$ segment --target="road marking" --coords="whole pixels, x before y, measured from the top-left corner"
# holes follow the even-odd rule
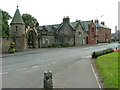
[[[18,69],[15,71],[19,71],[27,69],[28,68],[24,68],[20,69]]]
[[[43,66],[42,64],[41,67]]]
[[[32,66],[32,68],[36,68],[40,66],[38,65],[34,65],[36,66]]]
[[[8,73],[6,72],[2,72],[4,73],[0,73],[0,75],[3,75]]]
[[[95,77],[98,85],[100,89],[101,88],[102,88],[100,84],[97,76],[94,69],[92,64],[91,63],[91,67]]]
[[[83,57],[84,58],[91,58],[91,55]]]
[[[51,65],[49,63],[46,65]]]
[[[57,62],[53,62],[50,64],[55,64]]]

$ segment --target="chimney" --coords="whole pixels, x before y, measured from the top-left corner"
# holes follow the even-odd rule
[[[103,22],[100,23],[103,25],[105,25],[105,23]]]
[[[70,23],[70,19],[69,16],[67,16],[63,18],[63,24],[69,24]]]
[[[97,20],[96,18],[95,23],[97,23],[98,25],[99,21],[98,18]]]

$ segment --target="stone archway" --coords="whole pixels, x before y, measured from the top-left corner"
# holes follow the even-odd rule
[[[38,42],[37,37],[37,32],[36,34],[35,30],[30,30],[27,32],[27,36],[28,48],[37,48],[38,44],[37,46],[38,43],[36,42]]]

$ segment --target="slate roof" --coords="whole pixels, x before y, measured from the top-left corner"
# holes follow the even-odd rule
[[[75,29],[76,29],[78,22],[71,22],[70,24],[74,30]]]
[[[92,23],[92,20],[88,21],[81,21],[82,26],[83,26],[85,31],[88,31],[88,25]]]
[[[23,20],[20,13],[18,8],[17,8],[13,18],[11,22],[11,24],[25,24],[23,21]]]
[[[98,23],[96,23],[97,28],[98,27],[102,27],[107,29],[111,29],[105,25]]]
[[[82,21],[78,20],[80,21],[70,22],[69,26],[70,25],[73,29],[74,30],[76,30],[77,24],[80,23],[81,24],[83,29],[85,30],[83,31],[88,31],[88,25],[92,23],[93,21],[92,20],[86,21]],[[38,30],[44,30],[44,27],[47,31],[48,29],[48,32],[53,32],[53,27],[57,30],[59,30],[63,25],[63,23],[59,24],[49,25],[42,26],[40,26],[39,25]],[[98,27],[102,27],[110,29],[110,28],[107,27],[107,26],[100,24],[94,24]],[[99,31],[99,29],[96,29],[96,31]]]
[[[53,28],[57,29],[60,25],[61,24],[56,24],[52,25],[49,25],[39,26],[38,25],[37,30],[48,30],[48,32],[53,32]]]

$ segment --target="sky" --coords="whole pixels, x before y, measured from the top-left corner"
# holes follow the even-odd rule
[[[77,20],[85,21],[90,20],[95,20],[96,18],[100,21],[98,22],[104,21],[106,26],[109,26],[107,27],[111,28],[113,34],[115,31],[115,26],[118,26],[118,3],[120,0],[0,0],[0,9],[6,11],[13,17],[17,7],[17,3],[18,4],[21,15],[25,13],[30,14],[35,17],[38,21],[40,26],[45,25],[59,24],[62,23],[62,20],[64,16],[69,16],[70,18],[70,22],[73,22]]]

